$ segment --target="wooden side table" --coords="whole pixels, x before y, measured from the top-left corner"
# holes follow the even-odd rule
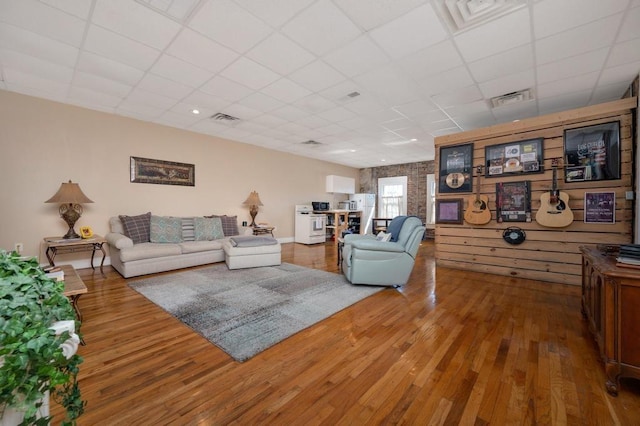
[[[54,260],[58,253],[63,254],[76,252],[91,251],[91,266],[95,271],[94,262],[95,251],[100,250],[102,253],[102,259],[100,265],[100,271],[103,272],[103,265],[106,257],[106,253],[103,246],[106,242],[106,239],[99,235],[95,235],[91,238],[87,239],[78,239],[66,240],[61,237],[44,237],[45,248],[46,246],[45,253],[50,265],[55,266]]]
[[[259,235],[270,234],[274,238],[273,231],[276,228],[273,226],[254,226],[253,229],[253,234],[255,235]]]

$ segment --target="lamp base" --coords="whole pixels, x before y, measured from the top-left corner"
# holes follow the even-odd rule
[[[258,212],[258,210],[257,206],[251,206],[250,211],[250,215],[252,219],[252,220],[251,224],[248,226],[254,227],[256,226],[255,222],[255,218]]]
[[[69,228],[68,232],[61,238],[66,239],[77,239],[81,238],[81,236],[75,232],[76,231],[72,228]]]
[[[63,237],[63,239],[71,239],[80,238],[80,235],[77,234],[73,228],[76,222],[81,216],[82,212],[82,208],[79,204],[75,204],[69,203],[68,205],[64,204],[60,206],[59,211],[61,218],[66,222],[69,227],[68,231]]]

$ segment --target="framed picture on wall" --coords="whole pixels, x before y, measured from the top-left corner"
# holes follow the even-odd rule
[[[620,160],[621,154],[620,131],[620,125],[619,121],[565,130],[564,135],[565,177],[565,182],[575,182],[620,179],[621,175]]]
[[[520,181],[516,182],[504,182],[496,183],[496,192],[497,222],[531,222],[531,208],[530,181]]]
[[[462,208],[463,204],[463,199],[437,199],[435,207],[436,211],[436,224],[463,224]]]
[[[533,173],[540,173],[544,171],[543,164],[543,138],[532,139],[489,146],[485,147],[485,177],[501,177],[507,175],[517,175]]]
[[[441,147],[439,153],[439,178],[438,193],[446,193],[471,192],[472,188],[473,147],[473,143],[460,145]]]
[[[615,224],[615,192],[585,192],[584,205],[584,223],[610,224]]]

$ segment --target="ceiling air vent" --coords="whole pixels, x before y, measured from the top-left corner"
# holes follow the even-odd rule
[[[436,0],[435,5],[442,19],[450,28],[453,33],[457,33],[477,26],[512,12],[526,5],[526,0]]]
[[[509,93],[495,97],[490,99],[493,108],[510,105],[517,103],[524,102],[533,99],[530,89],[523,90]]]
[[[219,121],[229,123],[237,121],[241,120],[240,119],[236,117],[227,114],[221,113],[217,113],[213,115],[210,118],[215,121]]]
[[[320,142],[313,140],[309,140],[301,142],[302,145],[312,146],[316,146],[321,145],[321,142]]]

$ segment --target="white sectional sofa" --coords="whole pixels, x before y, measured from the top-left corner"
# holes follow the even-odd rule
[[[222,245],[234,232],[238,235],[253,235],[252,228],[237,227],[237,218],[233,216],[219,216],[221,223],[224,219],[225,226],[218,232],[199,232],[198,225],[202,223],[210,231],[211,222],[205,220],[214,218],[201,218],[189,217],[173,218],[154,216],[149,213],[138,216],[118,216],[110,218],[110,232],[105,237],[109,245],[111,262],[112,266],[125,278],[183,268],[225,261],[225,253]],[[145,222],[147,215],[149,219],[149,231],[139,222]],[[145,232],[150,232],[145,242]],[[130,219],[135,219],[132,226]],[[211,221],[217,224],[218,220]]]

